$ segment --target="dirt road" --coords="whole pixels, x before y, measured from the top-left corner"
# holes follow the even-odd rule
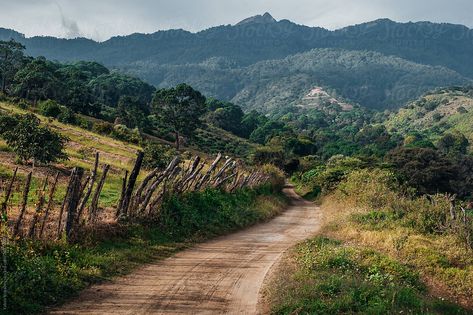
[[[293,205],[281,215],[269,222],[252,227],[243,231],[200,244],[193,248],[179,253],[169,258],[141,268],[128,276],[119,278],[112,282],[94,286],[84,291],[77,299],[57,310],[52,311],[51,314],[220,314],[256,314],[260,288],[266,275],[271,267],[281,256],[287,248],[315,233],[318,229],[321,214],[315,205],[298,197],[290,187],[284,191],[293,201]]]

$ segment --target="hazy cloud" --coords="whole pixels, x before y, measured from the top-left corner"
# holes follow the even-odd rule
[[[49,35],[67,38],[81,36],[103,40],[115,35],[122,35],[137,32],[150,33],[161,29],[180,28],[197,31],[213,26],[225,24],[233,24],[247,17],[268,11],[277,19],[288,19],[300,24],[325,27],[331,29],[368,21],[383,17],[403,22],[410,21],[429,21],[463,24],[473,28],[473,1],[469,0],[337,0],[170,0],[29,0],[14,1],[9,0],[0,0],[0,27],[12,28],[24,33],[28,36],[41,35]]]

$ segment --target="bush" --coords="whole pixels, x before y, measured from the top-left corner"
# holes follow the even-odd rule
[[[283,171],[277,167],[271,164],[266,164],[261,167],[262,171],[266,174],[270,176],[270,182],[273,188],[277,190],[278,190],[282,189],[285,184],[285,175]]]
[[[117,139],[128,142],[138,144],[142,139],[141,135],[138,129],[137,128],[131,129],[130,129],[124,125],[114,125],[111,135],[111,136]]]
[[[161,168],[165,168],[176,154],[176,150],[167,146],[155,143],[147,142],[143,149],[144,155],[143,163],[143,167],[147,169]]]
[[[0,134],[6,141],[8,145],[22,162],[27,162],[32,159],[33,162],[45,163],[45,164],[68,158],[64,152],[64,148],[67,138],[47,128],[40,125],[40,121],[34,114],[25,114],[27,115],[2,116],[0,120]]]
[[[113,131],[113,124],[108,122],[97,122],[99,123],[95,123],[92,130],[100,134],[106,135],[110,135]]]
[[[39,102],[39,110],[40,112],[43,116],[57,118],[62,112],[61,106],[55,101],[53,100],[45,100],[47,101],[43,101]]]
[[[59,114],[57,118],[59,122],[70,124],[77,124],[77,117],[75,113],[73,111],[66,107],[63,107],[60,114]]]

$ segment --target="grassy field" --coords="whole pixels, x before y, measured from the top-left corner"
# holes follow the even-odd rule
[[[271,313],[276,314],[468,314],[468,312],[441,298],[431,297],[422,281],[418,271],[387,256],[369,248],[356,246],[333,239],[319,236],[302,243],[292,250],[280,267],[280,276],[272,280],[267,293],[271,296],[270,302],[272,306]]]
[[[457,225],[449,220],[450,204],[443,195],[432,196],[433,200],[411,194],[398,184],[391,172],[379,169],[363,169],[349,173],[333,192],[318,198],[324,221],[320,236],[300,245],[289,255],[278,283],[268,285],[270,301],[275,314],[395,314],[403,313],[418,314],[473,314],[473,249],[469,248],[467,238],[473,230],[473,225]],[[300,192],[306,193],[312,191],[299,183]],[[383,266],[390,266],[395,269],[385,270]],[[406,282],[405,279],[415,279],[415,282]]]

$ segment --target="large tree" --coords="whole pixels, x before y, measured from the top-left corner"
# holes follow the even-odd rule
[[[8,41],[0,41],[0,63],[1,93],[7,93],[7,86],[12,82],[15,75],[24,63],[25,58],[23,52],[23,50],[26,48],[21,44],[12,40]]]
[[[195,90],[190,86],[186,84],[180,84],[173,88],[167,89],[161,89],[156,92],[153,99],[153,110],[156,115],[161,121],[172,129],[175,135],[176,145],[176,149],[179,149],[180,145],[179,137],[182,135],[191,136],[194,131],[201,125],[201,116],[206,112],[205,97],[199,92]]]

